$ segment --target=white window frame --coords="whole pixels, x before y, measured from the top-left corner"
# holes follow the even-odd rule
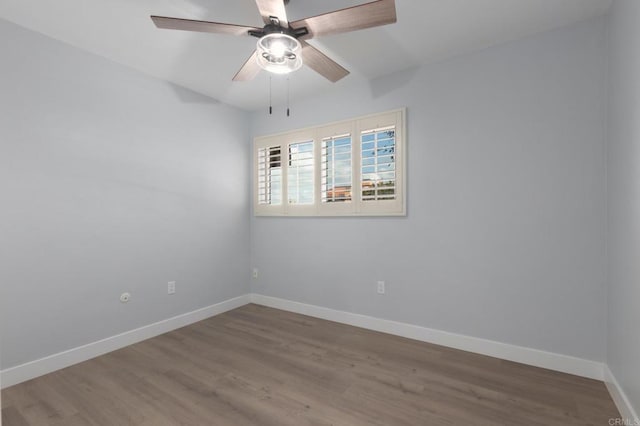
[[[406,109],[402,108],[378,114],[374,114],[343,121],[272,135],[256,137],[254,140],[253,181],[254,188],[253,195],[254,215],[259,216],[406,216]],[[389,200],[363,201],[361,182],[361,136],[364,131],[389,127],[395,126],[395,199]],[[321,166],[322,140],[326,138],[350,133],[352,150],[351,159],[352,168],[351,173],[352,200],[348,202],[323,203],[321,197]],[[314,203],[307,205],[288,204],[288,151],[291,143],[314,141]],[[282,201],[281,205],[260,204],[258,198],[259,190],[258,155],[260,148],[281,146]]]

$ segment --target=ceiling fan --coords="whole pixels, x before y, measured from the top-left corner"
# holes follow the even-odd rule
[[[257,6],[265,24],[264,28],[259,28],[239,25],[159,16],[150,16],[157,28],[215,33],[239,36],[252,36],[258,38],[257,48],[236,74],[232,81],[251,81],[261,69],[276,73],[287,73],[299,69],[303,63],[334,83],[349,74],[347,70],[307,42],[310,38],[347,32],[384,25],[396,22],[395,0],[379,0],[291,22],[288,21],[285,6],[289,0],[256,0]]]

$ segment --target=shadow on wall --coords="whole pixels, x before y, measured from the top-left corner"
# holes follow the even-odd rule
[[[226,104],[229,97],[228,83],[244,62],[230,59],[238,52],[246,52],[247,58],[255,47],[255,40],[251,37],[238,37],[221,34],[212,34],[199,32],[181,31],[156,28],[149,17],[144,17],[145,24],[152,28],[157,41],[167,46],[169,54],[172,56],[169,73],[166,79],[176,83],[172,87],[182,102],[192,104]],[[212,9],[209,0],[187,0],[179,5],[167,9],[159,5],[152,13],[161,15],[174,16],[178,18],[235,23],[251,26],[261,26],[261,20],[254,1],[235,2],[221,11]],[[201,94],[185,87],[201,88],[207,93],[214,94],[215,97]]]
[[[374,99],[382,97],[410,84],[421,68],[420,66],[415,66],[405,70],[392,73],[377,78],[371,79],[369,84],[372,96]]]
[[[176,96],[182,103],[208,105],[216,105],[221,103],[220,101],[214,98],[202,94],[178,85],[173,83],[167,82],[167,83],[171,88],[176,95]]]

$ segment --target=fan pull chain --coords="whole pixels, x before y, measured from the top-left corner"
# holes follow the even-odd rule
[[[269,114],[272,115],[272,78],[273,77],[269,76]]]
[[[290,81],[288,76],[287,78],[287,109],[286,114],[288,118],[290,115]]]

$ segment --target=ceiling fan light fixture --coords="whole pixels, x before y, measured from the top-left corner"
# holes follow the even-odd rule
[[[257,62],[259,66],[267,71],[278,74],[286,74],[297,70],[302,66],[301,45],[297,39],[287,34],[281,33],[270,33],[260,38],[257,43]]]

